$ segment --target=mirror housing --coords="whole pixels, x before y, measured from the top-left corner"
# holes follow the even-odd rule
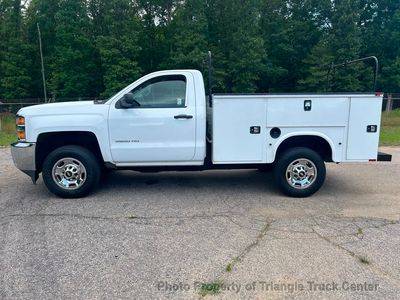
[[[132,93],[128,93],[124,95],[118,102],[120,108],[130,108],[139,107],[140,105],[134,98],[133,94]]]

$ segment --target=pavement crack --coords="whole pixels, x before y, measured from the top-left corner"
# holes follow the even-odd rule
[[[316,230],[312,227],[311,229],[313,233],[330,244],[341,250],[345,252],[351,256],[353,257],[357,257],[356,253],[346,248],[338,243],[336,243],[333,241],[328,237],[321,234]]]
[[[233,261],[238,262],[242,261],[243,258],[250,253],[252,249],[256,247],[261,241],[264,237],[270,228],[272,222],[267,222],[264,226],[260,231],[255,240],[243,249],[241,253],[233,259]]]
[[[396,286],[400,288],[400,281],[391,274],[388,272],[379,268],[372,263],[370,262],[365,260],[366,258],[362,256],[359,255],[353,251],[340,244],[335,242],[332,240],[327,236],[325,236],[317,231],[314,227],[311,227],[312,232],[319,238],[325,241],[336,248],[346,253],[352,257],[356,258],[358,262],[371,271],[377,275],[384,277],[390,281]],[[380,228],[385,226],[380,226],[376,227],[374,226],[371,228]],[[315,225],[320,225],[315,221]],[[390,224],[385,225],[386,226]]]
[[[258,246],[265,236],[270,229],[273,222],[274,221],[268,221],[270,222],[266,222],[253,241],[249,244],[236,256],[230,260],[221,276],[217,277],[213,282],[219,282],[217,283],[223,284],[223,278],[225,274],[232,272],[234,267],[239,263],[243,261],[243,260],[254,248]],[[204,298],[204,295],[200,295],[200,299]]]

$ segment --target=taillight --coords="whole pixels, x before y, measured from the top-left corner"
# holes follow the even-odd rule
[[[25,118],[21,116],[17,116],[16,119],[16,128],[18,140],[22,141],[26,139],[25,130]]]

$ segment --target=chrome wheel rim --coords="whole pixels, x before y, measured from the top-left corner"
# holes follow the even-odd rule
[[[69,158],[63,158],[57,161],[54,165],[52,171],[52,176],[57,185],[62,188],[68,190],[74,190],[80,188],[84,183],[86,181],[87,175],[86,169],[82,163],[77,159],[67,157]]]
[[[310,187],[315,181],[317,177],[317,169],[315,165],[311,160],[305,158],[301,158],[295,160],[288,165],[286,172],[286,179],[290,186],[297,189],[306,189]]]

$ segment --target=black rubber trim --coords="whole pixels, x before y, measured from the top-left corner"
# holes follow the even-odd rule
[[[37,181],[39,176],[38,172],[35,170],[20,170],[31,178],[33,184],[36,184]]]
[[[378,152],[377,162],[378,161],[391,162],[392,160],[392,155],[390,154],[385,153],[381,152]]]
[[[105,162],[104,165],[107,169],[113,169],[113,170],[117,169],[117,168],[116,164],[109,162]]]

